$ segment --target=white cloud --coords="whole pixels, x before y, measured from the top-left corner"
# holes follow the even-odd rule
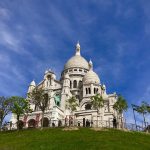
[[[8,65],[6,64],[10,63],[10,60],[9,56],[3,53],[0,53],[0,65]]]
[[[116,61],[117,62],[113,61],[113,62],[103,58],[101,58],[97,61],[99,61],[99,65],[101,65],[97,67],[96,66],[95,71],[101,74],[103,74],[103,76],[107,76],[107,77],[109,76],[110,78],[110,76],[117,81],[121,79],[119,78],[122,77],[122,71],[123,67],[121,63]]]
[[[9,32],[5,29],[3,28],[4,29],[0,31],[0,44],[1,44],[10,49],[16,52],[19,52],[20,50],[20,40],[16,38],[13,34]]]
[[[0,8],[0,18],[6,20],[4,19],[9,19],[11,14],[10,15],[10,11],[8,9],[4,8]]]
[[[2,8],[0,8],[0,19],[1,17],[0,24],[0,45],[1,45],[14,52],[20,53],[22,52],[24,53],[25,51],[23,45],[23,41],[24,43],[25,38],[24,34],[21,33],[25,32],[23,30],[21,31],[19,27],[18,29],[18,25],[20,28],[20,25],[11,23],[10,25],[11,19],[11,14],[14,12],[10,12],[8,9]],[[22,27],[21,29],[23,29]]]
[[[64,33],[62,34],[65,34],[67,38],[68,36],[68,38],[71,42],[72,40],[73,35],[76,36],[76,32],[75,31],[72,27],[73,27],[73,24],[70,19],[69,21],[68,18],[61,12],[60,11],[57,7],[52,4],[50,6],[50,17],[54,22],[58,29]],[[59,35],[60,37],[60,34]]]

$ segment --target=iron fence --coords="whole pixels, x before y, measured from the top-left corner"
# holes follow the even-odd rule
[[[150,125],[147,125],[147,127],[139,126],[141,125],[136,125],[131,123],[119,122],[108,121],[102,120],[91,120],[75,119],[65,120],[67,119],[63,119],[59,120],[48,120],[47,122],[43,122],[43,127],[46,128],[63,127],[85,127],[102,128],[108,128],[125,129],[131,131],[146,131],[150,132]],[[19,128],[21,129],[36,128],[40,128],[41,126],[41,121],[34,121],[32,122],[20,122],[18,125]],[[3,125],[2,130],[13,130],[17,129],[17,123],[10,123],[10,122],[8,123]]]

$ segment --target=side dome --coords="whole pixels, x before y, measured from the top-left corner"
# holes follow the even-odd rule
[[[90,70],[83,78],[83,84],[100,84],[100,80],[98,75],[93,71],[93,64],[91,60],[90,59],[89,66]]]
[[[81,56],[80,55],[76,55],[74,56],[68,60],[68,61],[65,65],[64,69],[75,68],[73,67],[79,68],[83,68],[89,70],[89,66],[87,61]]]
[[[83,78],[83,84],[100,84],[100,80],[97,74],[92,70],[90,70]]]

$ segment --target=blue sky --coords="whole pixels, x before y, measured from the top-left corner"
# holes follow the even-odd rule
[[[66,61],[75,53],[75,45],[78,40],[80,41],[82,55],[88,60],[91,58],[94,64],[94,69],[99,75],[102,83],[106,84],[107,90],[108,93],[115,92],[122,94],[128,101],[129,105],[132,103],[137,104],[144,100],[150,103],[150,68],[149,70],[150,62],[150,0],[126,0],[124,1],[116,0],[45,0],[0,0],[0,95],[5,96],[10,96],[14,95],[25,96],[29,83],[34,79],[36,83],[40,82],[43,78],[44,71],[48,68],[51,68],[57,75],[58,79]],[[131,108],[127,113],[128,120],[132,122]]]

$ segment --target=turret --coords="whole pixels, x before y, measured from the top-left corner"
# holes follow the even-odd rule
[[[64,77],[63,83],[63,87],[67,87],[70,88],[70,78],[68,74],[65,74]]]
[[[103,94],[106,94],[106,87],[104,83],[102,86]]]
[[[34,89],[36,86],[36,84],[34,80],[30,83],[28,90],[28,93],[31,93]]]
[[[46,70],[44,76],[45,83],[45,87],[48,88],[51,86],[54,86],[54,80],[56,79],[56,75],[53,73],[55,72],[53,72],[49,69],[50,70]]]
[[[64,111],[65,109],[66,101],[69,97],[70,95],[71,97],[70,88],[70,78],[68,74],[65,74],[63,81],[63,84],[61,96],[61,107]]]
[[[89,70],[93,70],[93,63],[90,58],[89,65]]]

